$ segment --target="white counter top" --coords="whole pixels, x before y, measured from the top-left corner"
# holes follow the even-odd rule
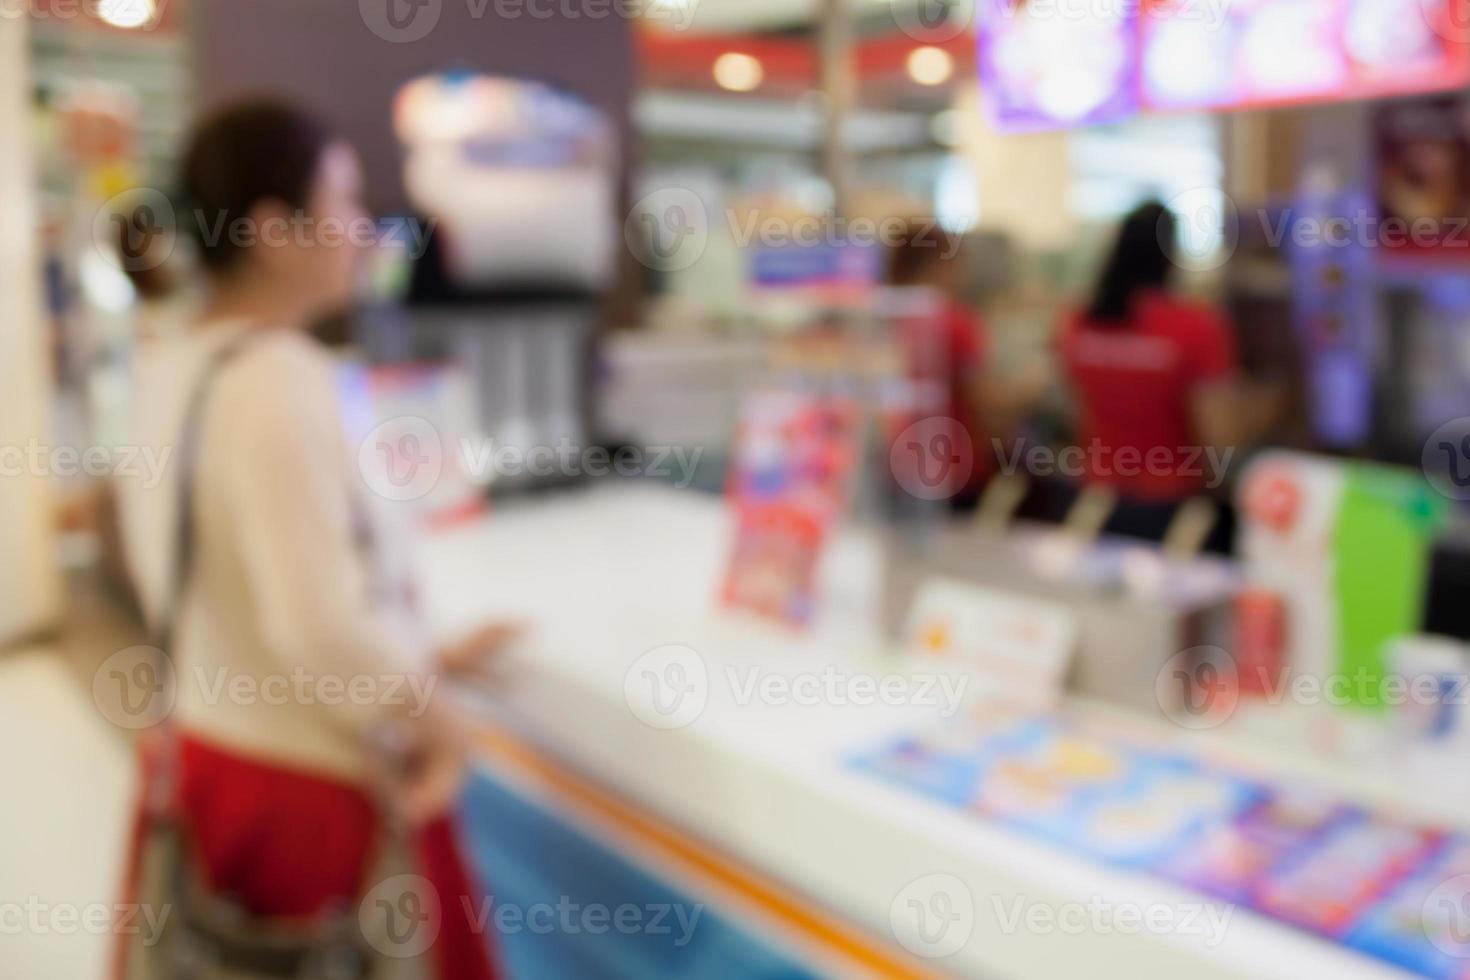
[[[1236,908],[1223,932],[1016,928],[1013,914],[1036,907],[1190,910],[1205,900],[1153,878],[1123,873],[1055,850],[963,813],[843,768],[841,757],[890,735],[940,722],[942,707],[762,702],[745,696],[751,678],[779,686],[797,675],[889,676],[895,661],[882,661],[869,625],[876,614],[874,548],[855,536],[839,542],[827,564],[834,578],[830,609],[809,637],[716,611],[715,595],[731,529],[718,500],[649,487],[622,487],[510,506],[479,523],[441,533],[424,553],[429,610],[436,626],[450,632],[492,615],[531,620],[536,629],[513,658],[503,702],[525,732],[577,769],[886,938],[893,937],[892,919],[939,874],[959,877],[973,900],[973,931],[960,949],[932,964],[965,976],[1032,978],[1350,977],[1365,980],[1405,976],[1375,961]],[[643,655],[668,644],[690,648],[682,666],[703,669],[705,706],[675,712],[684,727],[651,726],[644,672],[666,668]]]

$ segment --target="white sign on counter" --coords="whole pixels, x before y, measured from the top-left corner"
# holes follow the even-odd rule
[[[904,635],[904,650],[917,657],[938,657],[971,667],[1001,692],[1046,702],[1060,696],[1079,632],[1076,619],[1067,607],[1054,602],[1002,592],[953,579],[935,577],[922,582],[915,596]]]

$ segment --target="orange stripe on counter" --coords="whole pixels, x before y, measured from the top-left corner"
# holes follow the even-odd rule
[[[565,767],[502,727],[482,727],[476,734],[478,745],[491,765],[528,780],[580,814],[585,815],[644,846],[678,870],[705,877],[789,930],[798,940],[847,963],[866,974],[898,980],[929,980],[947,975],[926,968],[835,917],[812,907],[773,879],[753,871]]]

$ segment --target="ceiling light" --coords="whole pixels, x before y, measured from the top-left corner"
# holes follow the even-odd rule
[[[926,46],[914,49],[907,58],[907,70],[912,79],[921,85],[932,86],[940,85],[950,80],[954,73],[954,60],[948,52],[938,47]]]
[[[112,26],[124,29],[136,29],[151,23],[156,12],[156,0],[98,0],[96,11],[98,18]]]
[[[760,61],[754,57],[743,53],[729,52],[720,56],[715,62],[713,68],[713,75],[716,81],[722,88],[737,92],[749,92],[759,87],[764,79],[764,70]]]

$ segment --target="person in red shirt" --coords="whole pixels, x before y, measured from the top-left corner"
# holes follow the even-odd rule
[[[889,280],[892,286],[910,293],[914,302],[895,318],[896,338],[914,394],[913,404],[903,420],[909,427],[897,437],[910,445],[896,445],[892,459],[902,488],[930,499],[945,499],[956,510],[972,509],[998,464],[992,436],[1008,434],[1016,413],[1036,400],[1031,379],[1013,380],[987,376],[988,335],[980,312],[963,300],[966,264],[963,257],[963,240],[931,224],[915,223],[890,257]]]
[[[1224,317],[1210,307],[1172,296],[1168,290],[1177,265],[1174,258],[1176,218],[1160,203],[1142,204],[1124,220],[1088,308],[1068,315],[1059,336],[1060,360],[1078,401],[1080,437],[1075,457],[1087,485],[1104,485],[1117,493],[1120,502],[1108,530],[1156,540],[1162,538],[1180,503],[1221,486],[1235,447],[1248,436],[1238,395],[1238,364],[1234,333]],[[1229,546],[1216,535],[1210,545],[1223,550]]]

